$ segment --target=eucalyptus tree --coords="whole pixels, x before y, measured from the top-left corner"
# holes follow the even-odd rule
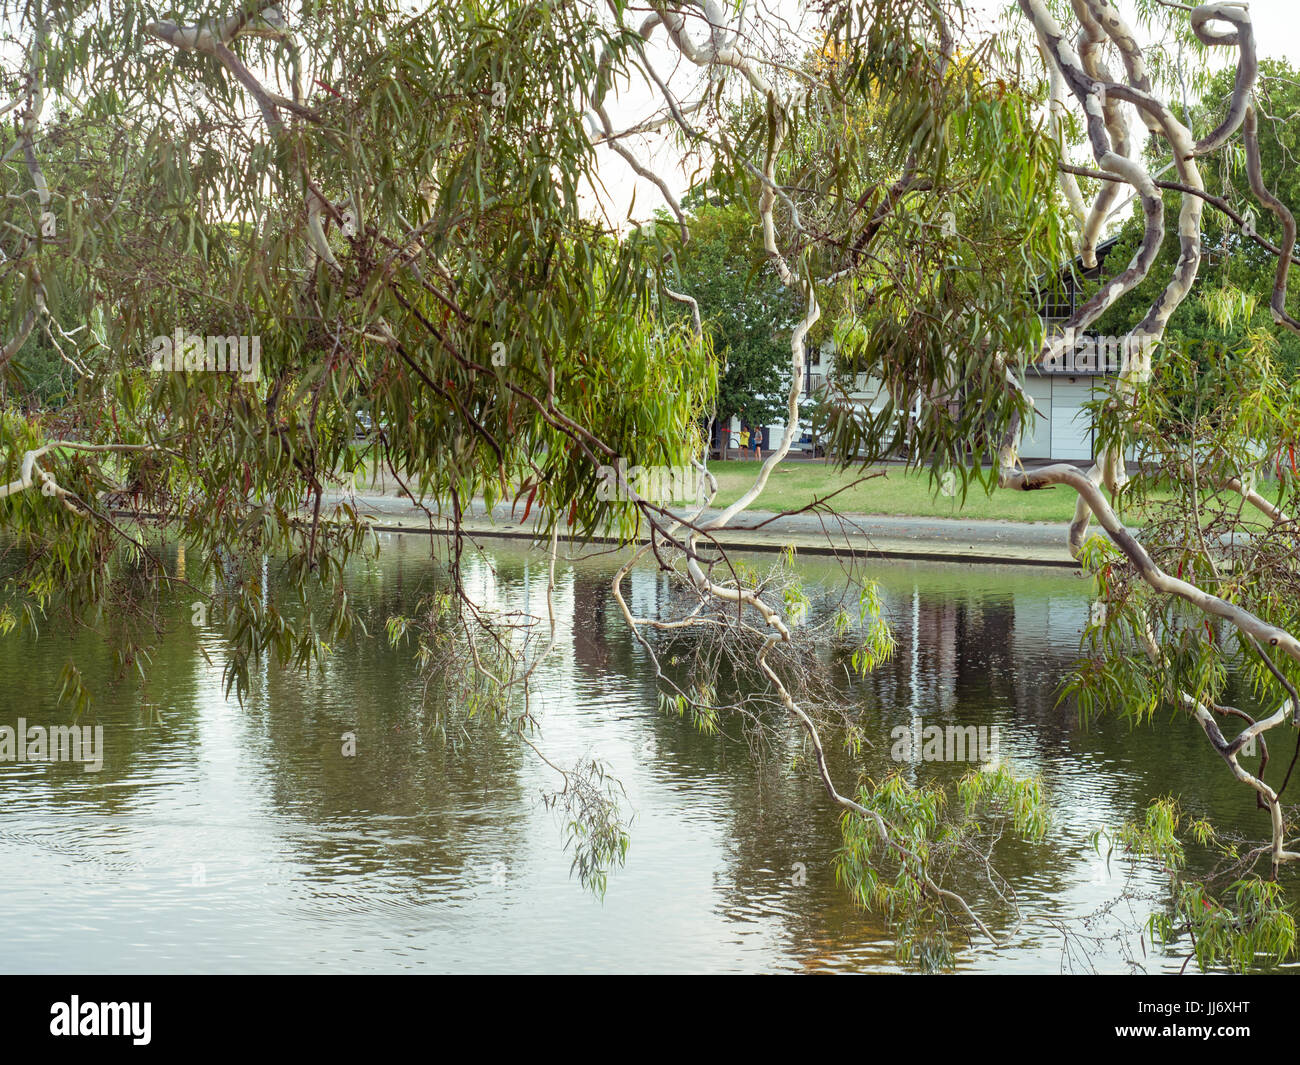
[[[1185,344],[1204,339],[1227,345],[1246,327],[1272,323],[1268,297],[1278,256],[1247,234],[1252,229],[1275,246],[1283,230],[1272,213],[1261,209],[1251,194],[1244,151],[1223,151],[1208,157],[1201,169],[1207,190],[1231,209],[1211,209],[1205,214],[1202,241],[1203,260],[1194,294],[1170,321],[1165,342]],[[1262,59],[1255,88],[1261,177],[1284,203],[1296,203],[1300,179],[1293,165],[1300,145],[1300,81],[1289,63]],[[1121,334],[1153,301],[1180,252],[1175,242],[1166,241],[1145,280],[1114,302],[1091,328],[1101,335]],[[1186,125],[1212,125],[1235,80],[1235,69],[1229,65],[1215,72],[1195,98],[1180,102]],[[1111,254],[1117,263],[1133,255],[1144,236],[1145,228],[1140,212],[1131,212],[1125,220]],[[1300,370],[1300,336],[1286,329],[1277,330],[1279,372]],[[1243,317],[1225,330],[1218,322],[1224,298],[1237,301]],[[1170,196],[1165,205],[1167,231],[1176,227],[1177,203]],[[1089,295],[1106,281],[1104,274],[1084,287]],[[1157,168],[1169,163],[1154,152],[1148,156]]]
[[[423,8],[395,2],[199,5],[6,2],[5,82],[17,123],[7,162],[1,284],[11,300],[0,370],[12,395],[26,344],[37,328],[63,343],[81,378],[58,431],[8,405],[0,417],[0,520],[12,537],[0,629],[34,631],[59,616],[112,629],[123,669],[144,667],[164,593],[207,599],[226,625],[228,688],[242,696],[256,660],[306,667],[357,628],[340,573],[370,541],[356,508],[326,501],[371,454],[452,532],[446,582],[415,616],[390,619],[390,638],[412,637],[448,716],[487,706],[496,725],[542,751],[528,683],[555,636],[554,605],[540,624],[483,610],[461,584],[462,518],[472,500],[515,499],[549,545],[553,585],[558,540],[614,532],[631,546],[610,593],[652,664],[664,706],[711,730],[737,720],[768,741],[792,734],[844,822],[839,875],[856,900],[894,921],[903,950],[942,964],[968,925],[999,942],[1015,918],[1014,895],[986,859],[1005,828],[1034,837],[1045,830],[1040,784],[1000,770],[965,777],[955,798],[901,780],[836,782],[823,737],[868,742],[829,674],[822,641],[863,671],[891,650],[874,586],[862,580],[825,629],[805,623],[807,598],[788,570],[764,575],[727,559],[716,538],[757,497],[798,432],[806,337],[832,306],[845,375],[876,373],[898,410],[922,401],[913,460],[991,490],[1073,486],[1082,500],[1070,541],[1110,595],[1093,691],[1163,693],[1170,678],[1234,770],[1271,805],[1274,862],[1286,861],[1277,795],[1235,760],[1246,737],[1228,743],[1208,719],[1224,650],[1161,609],[1170,593],[1288,652],[1283,516],[1250,541],[1249,567],[1220,561],[1200,526],[1154,525],[1162,539],[1145,547],[1124,530],[1101,488],[1124,498],[1123,447],[1160,447],[1194,517],[1211,471],[1261,509],[1273,506],[1225,467],[1242,448],[1177,447],[1163,433],[1171,391],[1132,366],[1104,419],[1107,458],[1091,476],[1061,466],[1026,474],[1015,458],[1023,366],[1045,341],[1028,294],[1070,252],[1061,205],[1080,214],[1087,260],[1120,180],[1138,186],[1149,228],[1142,251],[1107,299],[1151,267],[1161,196],[1122,131],[1124,108],[1136,107],[1178,156],[1183,251],[1169,289],[1137,335],[1161,329],[1193,280],[1200,205],[1194,155],[1254,132],[1248,23],[1236,10],[1196,9],[1191,34],[1243,56],[1226,122],[1198,145],[1157,100],[1133,38],[1099,1],[1075,4],[1085,24],[1077,51],[1043,5],[1024,3],[1027,30],[1041,39],[1055,105],[1046,112],[1007,39],[967,24],[959,2],[832,0],[791,29],[784,12],[716,1],[582,4],[480,0]],[[704,467],[693,428],[716,402],[716,375],[694,293],[681,287],[670,251],[691,234],[676,178],[652,163],[653,137],[666,136],[729,198],[751,205],[755,247],[799,309],[788,339],[786,431],[741,499],[716,513],[676,511],[627,480],[626,466]],[[600,767],[557,768],[557,790],[583,879],[600,886],[629,839]],[[610,151],[658,189],[679,235],[670,243],[647,226],[622,235],[592,217],[589,194]],[[112,131],[74,186],[46,178],[46,102]],[[845,464],[868,464],[891,444],[895,418],[866,418],[844,385],[825,408],[826,437]],[[1261,400],[1231,422],[1232,389],[1220,386],[1205,419],[1273,447],[1284,422],[1260,338],[1240,372],[1255,374]],[[1085,108],[1103,201],[1089,213],[1061,155],[1066,85]],[[637,617],[622,592],[630,568],[648,561],[678,580],[681,614]],[[87,279],[77,321],[57,318],[44,278],[82,269]],[[158,522],[197,558],[181,578],[141,530]],[[1229,572],[1216,596],[1164,572],[1162,550],[1186,552],[1195,580]],[[614,99],[632,80],[652,93],[645,114],[616,125]],[[202,372],[214,347],[244,337],[239,373]],[[261,595],[261,557],[280,560],[286,599]],[[673,669],[664,651],[693,638],[691,678]],[[62,696],[84,706],[90,696],[69,661]],[[1123,555],[1083,540],[1092,513]],[[1152,651],[1148,668],[1123,657],[1126,631]],[[1107,48],[1124,59],[1128,83],[1103,77]],[[1253,737],[1287,717],[1287,706],[1246,730]]]
[[[1211,824],[1158,802],[1144,824],[1127,827],[1126,841],[1153,850],[1176,869],[1184,859],[1179,831],[1223,851],[1216,881],[1177,880],[1173,907],[1153,925],[1166,939],[1190,930],[1199,960],[1251,964],[1256,957],[1284,957],[1295,948],[1295,925],[1278,880],[1280,867],[1300,857],[1286,845],[1290,822],[1281,800],[1291,774],[1266,784],[1267,732],[1300,722],[1295,680],[1300,654],[1296,608],[1295,444],[1300,422],[1300,389],[1273,364],[1280,331],[1300,332],[1288,301],[1288,278],[1295,251],[1296,220],[1263,179],[1259,131],[1256,42],[1247,4],[1139,4],[1135,23],[1108,0],[1075,0],[1069,6],[1018,0],[1047,65],[1053,109],[1079,108],[1094,166],[1061,165],[1062,192],[1081,224],[1080,253],[1085,264],[1094,265],[1096,243],[1122,189],[1131,189],[1141,210],[1143,237],[1128,264],[1107,268],[1105,280],[1058,332],[1044,338],[1042,358],[1058,357],[1074,331],[1086,328],[1149,276],[1165,240],[1165,194],[1176,195],[1178,256],[1141,319],[1126,326],[1117,386],[1098,406],[1099,461],[1087,472],[1062,464],[1026,472],[1017,461],[1018,425],[1014,420],[1001,446],[999,483],[1006,489],[1033,490],[1062,484],[1079,494],[1069,538],[1071,550],[1096,577],[1099,596],[1088,636],[1091,652],[1070,684],[1085,713],[1112,707],[1139,721],[1168,706],[1201,730],[1233,776],[1254,791],[1268,821],[1267,842],[1246,848],[1217,840]],[[1193,291],[1203,256],[1203,216],[1208,206],[1238,226],[1241,240],[1274,258],[1268,302],[1273,328],[1249,324],[1256,295],[1225,286],[1203,294],[1204,305],[1231,343],[1165,344],[1170,318]],[[1210,73],[1205,66],[1181,67],[1170,58],[1222,50],[1236,62],[1231,88],[1197,133],[1184,124],[1185,109],[1166,97],[1180,79],[1204,86]],[[1248,190],[1225,197],[1207,192],[1202,170],[1208,158],[1239,151]],[[1235,665],[1253,682],[1264,709],[1254,713],[1222,703],[1230,668]],[[1258,211],[1272,217],[1272,241],[1253,223]],[[1119,517],[1127,507],[1144,522],[1135,534]],[[1077,178],[1095,181],[1096,195],[1086,203]],[[1141,473],[1130,481],[1125,450],[1139,459]],[[1262,751],[1259,767],[1242,765],[1259,740]],[[1106,538],[1086,535],[1094,517]],[[1137,129],[1148,133],[1148,149],[1140,152]],[[1170,494],[1158,502],[1149,490],[1158,485]],[[1008,389],[1019,392],[1020,380],[1008,372]],[[1143,48],[1139,29],[1160,47]]]

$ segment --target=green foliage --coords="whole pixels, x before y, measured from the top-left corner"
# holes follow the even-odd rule
[[[905,449],[910,463],[936,472],[960,471],[962,499],[971,486],[994,487],[988,463],[1015,408],[1005,389],[1005,366],[1022,367],[1039,347],[1042,331],[1032,295],[1038,277],[1067,257],[1069,245],[1061,216],[1053,209],[1058,149],[1036,120],[1034,98],[981,70],[982,52],[975,52],[942,71],[916,58],[909,77],[846,45],[843,57],[830,64],[829,90],[808,105],[825,130],[801,143],[788,180],[817,189],[815,221],[832,229],[861,214],[849,254],[824,259],[825,273],[851,269],[841,292],[825,295],[828,305],[836,301],[834,374],[814,415],[820,439],[845,463],[863,463]],[[866,378],[880,384],[874,412],[852,401]],[[823,152],[845,163],[817,175]],[[920,417],[909,427],[908,415],[919,401]]]
[[[996,76],[992,41],[949,62],[938,53],[937,0],[832,3],[823,48],[767,67],[779,92],[739,94],[710,80],[709,130],[683,129],[683,148],[712,162],[692,204],[693,242],[658,227],[625,234],[594,220],[586,194],[600,179],[587,119],[613,86],[649,74],[636,36],[610,27],[633,7],[485,0],[414,9],[391,0],[306,5],[293,13],[293,38],[268,29],[232,39],[228,55],[172,48],[149,29],[156,11],[133,0],[74,7],[3,1],[9,34],[4,80],[22,87],[33,71],[68,112],[40,118],[33,146],[0,136],[11,162],[29,146],[49,176],[52,236],[28,167],[3,168],[5,337],[40,317],[28,344],[0,364],[0,485],[15,481],[33,457],[41,480],[0,500],[7,577],[0,594],[0,632],[34,636],[51,619],[103,628],[122,676],[144,673],[163,595],[181,593],[221,607],[227,690],[243,697],[257,663],[307,670],[340,642],[366,635],[340,579],[349,562],[376,548],[358,512],[325,499],[364,464],[378,465],[455,524],[471,504],[514,500],[542,536],[642,535],[649,510],[600,498],[602,465],[687,466],[699,453],[698,426],[712,413],[765,420],[781,391],[790,328],[814,294],[837,345],[835,371],[817,415],[821,438],[847,467],[907,446],[911,463],[988,489],[997,475],[983,465],[1017,409],[1004,380],[1040,347],[1034,282],[1070,255],[1055,190],[1059,148],[1041,125],[1038,89]],[[1124,410],[1112,396],[1097,407],[1102,442],[1132,441],[1157,473],[1137,479],[1121,500],[1137,507],[1170,490],[1147,530],[1159,562],[1278,623],[1295,621],[1294,537],[1265,529],[1223,556],[1201,506],[1225,474],[1270,471],[1288,508],[1296,503],[1297,394],[1279,370],[1287,354],[1260,325],[1261,302],[1241,295],[1262,269],[1256,252],[1226,228],[1206,242],[1224,282],[1192,309],[1208,344],[1194,351],[1172,336],[1155,381]],[[905,955],[931,967],[951,964],[960,921],[937,882],[961,879],[972,853],[985,857],[1004,830],[1034,840],[1046,829],[1040,785],[997,770],[964,778],[955,795],[895,777],[860,787],[861,812],[846,814],[838,876],[859,903],[887,915]],[[1088,549],[1106,613],[1088,633],[1094,653],[1074,690],[1087,714],[1116,703],[1143,719],[1181,690],[1213,700],[1224,686],[1223,634],[1147,594],[1121,557]],[[461,596],[459,536],[443,584],[410,615],[388,620],[389,640],[412,643],[440,729],[484,719],[526,741],[535,721],[513,694],[519,649]],[[616,782],[588,761],[553,795],[580,880],[599,891],[628,849]],[[152,345],[174,333],[257,337],[261,358],[252,376],[152,370]],[[894,649],[873,585],[835,627],[858,674],[883,662]],[[717,667],[660,704],[710,735],[722,728]],[[1253,950],[1274,950],[1284,938],[1274,896],[1255,887],[1235,901]],[[797,281],[779,286],[752,213],[769,161],[780,185],[771,239]],[[811,596],[788,572],[762,576],[736,565],[729,581],[777,598],[801,621]],[[799,677],[813,655],[803,626],[763,677]],[[1281,179],[1294,134],[1279,123],[1266,147],[1266,177]],[[186,573],[140,532],[147,519],[190,550]],[[708,333],[700,338],[669,295],[679,285],[700,298]],[[885,403],[875,415],[853,400],[863,376],[883,382]],[[69,662],[60,695],[82,712],[92,696]],[[181,25],[210,18],[209,3],[184,0],[167,11]],[[1231,929],[1207,929],[1209,957],[1235,956]],[[265,75],[279,99],[248,92],[242,68]],[[1156,663],[1129,653],[1153,631],[1164,652]],[[1228,158],[1216,188],[1240,181],[1240,159]],[[1282,104],[1294,93],[1281,69],[1269,73]],[[737,626],[751,645],[767,647],[770,633]],[[1251,660],[1261,694],[1277,683]],[[1174,831],[1164,820],[1144,829],[1153,841]],[[263,592],[264,569],[275,571],[276,598]],[[922,401],[911,431],[898,416]],[[1188,462],[1198,478],[1168,477]],[[1149,18],[1173,18],[1144,0]]]
[[[805,312],[796,295],[784,286],[762,253],[761,235],[754,224],[752,208],[746,205],[716,206],[703,202],[690,214],[690,242],[673,248],[679,278],[673,287],[695,298],[720,369],[715,414],[720,422],[737,415],[747,425],[764,425],[780,418],[785,408],[784,396],[788,392],[791,353],[789,332]],[[660,216],[659,228],[674,234],[667,216]]]
[[[562,791],[543,797],[547,806],[561,812],[564,821],[565,847],[573,850],[571,872],[576,873],[582,885],[601,897],[606,893],[610,869],[625,864],[630,842],[629,826],[622,820],[620,798],[623,793],[622,784],[609,775],[604,764],[589,758],[581,762],[567,774],[565,787]]]
[[[1040,780],[1018,778],[1003,766],[987,771],[974,770],[958,780],[954,803],[945,789],[936,784],[913,785],[897,772],[880,781],[864,781],[855,799],[868,813],[847,812],[841,818],[843,845],[837,855],[836,880],[847,889],[859,907],[884,916],[895,935],[898,959],[932,970],[952,967],[963,923],[932,885],[1007,831],[1027,840],[1042,839],[1049,823]]]
[[[1187,858],[1180,834],[1188,835],[1198,847],[1220,853],[1221,857],[1231,860],[1230,869],[1241,869],[1237,847],[1220,838],[1207,820],[1189,817],[1173,797],[1162,797],[1151,802],[1141,823],[1125,822],[1113,838],[1129,855],[1155,858],[1169,875],[1171,899],[1167,909],[1151,913],[1146,925],[1153,941],[1172,948],[1188,936],[1197,964],[1203,972],[1222,966],[1242,973],[1280,965],[1296,953],[1296,926],[1293,909],[1281,884],[1250,873],[1215,889],[1209,878],[1187,874]],[[1102,830],[1093,836],[1094,848],[1101,854],[1101,842],[1112,837]]]
[[[675,716],[680,719],[689,719],[691,725],[704,735],[717,735],[720,728],[720,713],[714,702],[713,693],[710,686],[698,687],[688,695],[684,693],[671,694],[661,691],[658,696],[660,711],[666,715]]]
[[[896,641],[884,616],[879,585],[873,581],[863,583],[859,596],[859,611],[857,625],[860,635],[860,643],[852,655],[852,666],[857,673],[864,675],[874,670],[891,658],[896,647]]]
[[[381,0],[307,12],[299,34],[319,73],[299,112],[280,108],[281,131],[261,118],[247,137],[236,84],[211,56],[178,52],[150,36],[135,4],[99,22],[54,9],[44,56],[49,91],[79,101],[77,111],[42,131],[40,155],[49,167],[60,237],[29,248],[55,315],[97,324],[88,369],[54,422],[6,416],[0,421],[0,467],[13,480],[25,451],[58,434],[92,445],[149,447],[147,460],[121,452],[54,451],[40,462],[81,504],[25,491],[0,502],[0,522],[16,537],[21,563],[2,594],[4,616],[22,622],[55,611],[86,618],[132,615],[142,587],[180,583],[151,552],[142,551],[90,508],[139,509],[159,515],[191,549],[190,585],[226,588],[227,687],[243,695],[251,663],[268,654],[284,667],[315,662],[356,624],[336,578],[370,541],[350,507],[320,504],[356,468],[359,431],[372,458],[434,504],[450,511],[517,493],[546,534],[561,524],[579,538],[610,530],[635,536],[641,516],[598,499],[598,467],[622,455],[631,464],[681,466],[693,459],[695,426],[713,400],[716,379],[705,348],[685,325],[659,316],[658,252],[644,243],[620,241],[588,220],[578,191],[595,164],[581,116],[604,81],[595,54],[608,45],[617,70],[627,59],[627,42],[609,36],[587,12],[507,0],[437,8],[414,17]],[[218,373],[150,373],[151,343],[179,328],[187,334],[258,337],[261,361],[253,381]],[[360,224],[345,233],[336,205],[325,214],[332,268],[303,239],[309,180],[334,204],[352,205]],[[285,40],[240,36],[233,47],[250,67],[292,71],[298,61]],[[289,604],[263,603],[259,589],[262,555],[280,560]],[[32,196],[26,170],[9,169],[10,206]],[[181,23],[207,17],[209,7],[191,2],[174,11]],[[323,591],[334,609],[316,618],[307,603]],[[33,297],[24,281],[11,302],[20,316]]]
[[[1294,628],[1300,579],[1293,564],[1294,537],[1285,523],[1276,523],[1247,503],[1230,484],[1236,479],[1292,515],[1300,504],[1300,481],[1290,460],[1300,442],[1300,384],[1277,372],[1275,344],[1267,331],[1251,330],[1229,348],[1210,341],[1164,344],[1150,382],[1125,403],[1110,395],[1093,404],[1101,447],[1124,438],[1139,466],[1117,499],[1119,509],[1142,515],[1140,539],[1153,560],[1169,575],[1188,581],[1280,628]],[[1289,696],[1259,653],[1233,628],[1177,598],[1156,594],[1124,555],[1108,542],[1093,536],[1080,559],[1097,584],[1094,612],[1083,638],[1085,654],[1065,686],[1061,698],[1073,697],[1085,720],[1112,709],[1135,723],[1150,722],[1161,706],[1176,714],[1185,712],[1184,693],[1212,708],[1218,705],[1234,669],[1248,678],[1261,701],[1278,705]],[[1300,671],[1290,659],[1280,655],[1274,666],[1296,684]]]

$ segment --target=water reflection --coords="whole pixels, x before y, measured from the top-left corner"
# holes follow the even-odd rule
[[[150,665],[147,689],[111,688],[112,656],[93,633],[0,643],[0,716],[49,725],[66,720],[52,700],[64,659],[74,653],[101,700],[89,723],[105,726],[105,769],[94,775],[64,764],[0,764],[0,851],[6,859],[0,899],[9,923],[0,961],[8,971],[706,970],[895,969],[891,944],[878,920],[855,912],[833,881],[836,815],[808,772],[791,770],[794,742],[754,758],[739,740],[704,735],[658,711],[645,650],[630,638],[607,587],[617,559],[562,563],[555,593],[557,650],[538,670],[537,695],[546,755],[561,765],[599,756],[621,777],[634,818],[628,868],[613,874],[605,901],[594,901],[571,877],[556,818],[540,801],[557,779],[537,758],[482,726],[438,734],[423,709],[409,647],[394,649],[382,638],[386,617],[410,608],[438,579],[425,538],[387,535],[380,560],[355,564],[347,581],[374,638],[339,648],[321,671],[304,676],[263,670],[243,707],[221,694],[219,635],[191,625],[187,604],[173,604],[168,641]],[[999,726],[1004,761],[1045,778],[1058,829],[1044,845],[1002,843],[996,854],[1027,912],[1039,914],[1004,952],[977,945],[961,959],[967,969],[1050,971],[1060,966],[1065,939],[1056,923],[1090,914],[1117,896],[1129,866],[1099,863],[1085,843],[1091,829],[1138,816],[1150,796],[1182,792],[1191,807],[1257,835],[1264,829],[1249,794],[1232,783],[1195,729],[1180,722],[1156,732],[1105,721],[1089,732],[1055,699],[1089,613],[1088,588],[1074,575],[1010,569],[874,565],[898,642],[895,657],[854,689],[861,725],[873,742],[867,770],[888,772],[890,729],[912,723]],[[465,562],[471,592],[485,605],[544,613],[546,570],[535,557],[502,546]],[[631,574],[627,595],[633,613],[651,617],[676,596],[663,576],[645,568]],[[1097,968],[1123,970],[1135,935],[1087,945]],[[836,590],[842,577],[833,564],[802,561],[806,580]],[[917,762],[906,767],[913,779],[950,779],[965,767]],[[1091,929],[1105,938],[1146,915],[1137,911],[1099,919]],[[1138,866],[1137,887],[1158,886],[1157,872]],[[1151,958],[1148,968],[1177,967],[1182,958]],[[343,754],[345,733],[355,736],[356,757]]]

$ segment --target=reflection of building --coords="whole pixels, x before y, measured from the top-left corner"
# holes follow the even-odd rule
[[[644,651],[631,635],[611,588],[612,571],[592,571],[575,568],[573,572],[571,613],[573,664],[578,675],[593,677],[603,674],[630,675],[647,669]],[[627,608],[635,619],[654,619],[669,616],[679,605],[672,602],[671,577],[648,563],[634,566],[625,576],[620,588]],[[643,678],[654,688],[653,669],[648,669]]]
[[[886,594],[886,613],[896,642],[894,655],[870,674],[867,683],[872,688],[881,707],[890,711],[907,710],[914,716],[947,712],[953,708],[957,686],[957,672],[961,664],[958,652],[958,600],[950,598],[938,599],[913,588],[904,598]]]
[[[661,573],[656,567],[638,566],[629,572],[625,581],[623,594],[634,617],[658,617],[660,609],[666,598],[664,594],[669,579],[667,574]]]
[[[870,674],[866,682],[880,708],[891,715],[891,724],[903,723],[893,715],[906,714],[929,721],[931,717],[1000,708],[1028,718],[1046,718],[1054,712],[1060,683],[1078,657],[1079,638],[1088,614],[1088,601],[1077,594],[1036,594],[1025,592],[996,597],[983,588],[946,590],[913,588],[901,595],[887,595],[887,614],[897,642],[894,656]]]
[[[609,648],[605,629],[607,608],[612,608],[610,587],[607,580],[574,573],[572,610],[572,633],[575,665],[588,672],[605,670],[609,657]]]
[[[915,713],[951,710],[954,701],[957,685],[958,645],[958,632],[964,604],[950,599],[922,601],[918,593],[914,593],[912,628],[909,637],[912,670],[910,679]]]
[[[1025,596],[1017,598],[1009,643],[1013,662],[1018,705],[1036,716],[1047,716],[1055,707],[1060,683],[1081,653],[1079,648],[1082,632],[1089,619],[1089,603],[1083,596],[1062,594],[1047,597]]]

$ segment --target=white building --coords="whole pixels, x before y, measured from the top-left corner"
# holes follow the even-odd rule
[[[814,453],[814,444],[811,420],[808,413],[833,366],[834,344],[829,341],[819,349],[810,347],[806,350],[800,430],[792,446],[792,452]],[[877,415],[886,405],[888,398],[879,380],[866,374],[859,374],[856,383],[857,389],[847,393],[847,399]],[[765,439],[762,446],[764,455],[779,444],[785,430],[786,420],[780,419],[765,425]],[[739,447],[741,420],[734,416],[724,428],[729,442],[728,447],[734,450]],[[778,398],[783,407],[788,396],[784,394]],[[753,449],[752,438],[748,446]]]
[[[1053,365],[1036,364],[1029,366],[1025,381],[1026,391],[1033,400],[1036,413],[1032,424],[1022,428],[1020,458],[1085,462],[1095,457],[1096,441],[1090,412],[1083,406],[1109,389],[1106,378],[1116,376],[1118,368],[1115,338],[1099,338],[1092,334],[1082,334],[1066,356]],[[1058,291],[1044,295],[1042,316],[1049,335],[1062,332],[1066,322],[1079,307],[1079,276],[1096,279],[1117,239],[1111,238],[1097,245],[1097,267],[1086,269],[1076,262],[1071,269],[1062,271]]]
[[[1092,400],[1096,389],[1106,387],[1100,374],[1056,373],[1032,367],[1025,378],[1026,393],[1034,400],[1035,416],[1023,429],[1019,452],[1021,459],[1031,459],[1085,461],[1094,458],[1095,442],[1091,417],[1084,405]]]
[[[1035,403],[1035,417],[1023,428],[1019,455],[1024,459],[1087,463],[1095,457],[1096,443],[1091,414],[1084,406],[1110,387],[1106,379],[1117,375],[1119,338],[1099,338],[1092,334],[1079,334],[1067,355],[1053,364],[1035,364],[1027,368],[1025,390]],[[1095,278],[1115,242],[1114,238],[1097,245],[1098,267],[1093,270],[1074,269],[1063,272],[1060,292],[1044,297],[1042,317],[1049,333],[1060,332],[1079,304],[1078,273]],[[834,346],[829,342],[819,350],[809,348],[806,361],[804,395],[811,399],[822,387],[833,366]],[[848,398],[876,414],[883,408],[888,398],[879,379],[861,374]],[[804,450],[812,450],[810,426],[805,425],[804,440],[794,445]],[[769,438],[778,441],[785,424],[778,423],[770,427]],[[916,417],[920,410],[914,409],[910,416]]]
[[[1106,388],[1106,371],[1073,365],[1059,369],[1036,365],[1029,368],[1025,381],[1026,391],[1035,403],[1035,418],[1022,429],[1021,458],[1083,462],[1094,458],[1095,441],[1091,415],[1085,407],[1097,390]],[[879,413],[887,403],[882,383],[876,378],[861,374],[857,382],[857,389],[847,397],[874,413]],[[829,346],[821,352],[810,351],[805,394],[809,399],[821,388],[834,356]],[[770,437],[774,442],[779,440],[785,424],[779,423],[771,427]],[[811,433],[805,433],[808,439],[795,445],[804,450],[812,449]],[[910,414],[915,418],[920,412],[915,409]]]

